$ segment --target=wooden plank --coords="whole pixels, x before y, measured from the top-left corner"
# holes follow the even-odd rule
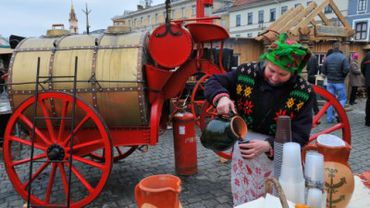
[[[268,31],[268,32],[262,35],[257,36],[255,39],[255,40],[260,41],[264,39],[266,37],[269,39],[273,38],[275,34],[274,32],[269,32],[268,30],[272,30],[278,32],[278,33],[282,33],[286,32],[287,29],[283,29],[289,26],[289,29],[292,26],[290,26],[293,22],[292,19],[296,16],[301,12],[302,12],[304,8],[300,5],[299,7],[292,8],[288,10],[285,14],[278,18],[276,22],[269,26],[267,30]]]
[[[319,12],[323,10],[329,3],[329,0],[325,0],[321,5],[317,7],[312,11],[311,11],[309,15],[305,17],[305,19],[296,25],[292,28],[291,27],[290,31],[292,34],[297,34],[299,28],[306,25],[313,19],[317,16]]]
[[[330,26],[316,25],[315,30],[316,36],[323,36],[340,37],[348,37],[348,32],[344,27]]]
[[[287,21],[293,17],[300,12],[303,8],[304,7],[295,7],[290,9],[284,14],[279,18],[278,19],[275,23],[269,26],[269,30],[270,29],[277,31],[280,30],[281,27],[287,23]]]
[[[332,24],[328,18],[327,20],[327,18],[323,12],[321,10],[318,14],[321,19],[324,23],[324,24],[328,26],[332,26]]]
[[[297,36],[299,35],[298,30],[298,28],[301,28],[296,26],[299,25],[300,25],[302,21],[306,20],[307,19],[307,15],[310,15],[317,6],[316,2],[313,2],[309,4],[309,6],[296,16],[292,18],[292,21],[294,21],[294,24],[291,25],[291,27],[285,29],[288,31],[288,29],[290,33],[296,36]],[[301,26],[307,26],[310,21],[314,19],[312,18],[305,24]],[[297,28],[297,30],[290,30],[293,28]]]
[[[322,37],[316,36],[311,38],[310,37],[310,41],[316,42],[323,41],[338,41],[342,40],[338,37]],[[331,47],[332,49],[332,46]]]
[[[349,24],[336,5],[333,0],[329,0],[329,3],[334,12],[338,18],[344,26],[347,31],[348,31],[348,35],[347,37],[353,36],[354,32]]]

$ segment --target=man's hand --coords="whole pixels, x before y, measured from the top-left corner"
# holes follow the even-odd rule
[[[261,140],[250,140],[250,142],[249,143],[245,143],[239,144],[240,151],[243,158],[246,159],[252,159],[263,153],[268,152],[271,148],[271,144],[270,146],[269,142]]]
[[[235,107],[234,102],[229,98],[225,96],[223,97],[221,97],[218,101],[218,103],[216,107],[217,113],[221,115],[229,115],[231,109],[234,114],[237,114]]]

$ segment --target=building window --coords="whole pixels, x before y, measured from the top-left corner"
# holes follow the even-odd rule
[[[207,7],[205,7],[205,16],[212,16],[213,8],[214,7],[209,6]]]
[[[360,12],[364,12],[366,9],[367,5],[365,4],[367,4],[367,0],[358,0],[358,11]]]
[[[241,24],[241,15],[239,14],[237,15],[236,16],[236,27],[240,26]]]
[[[156,13],[155,16],[155,24],[159,23],[158,22],[158,13]]]
[[[151,15],[149,15],[147,16],[148,20],[148,25],[152,25],[152,22]]]
[[[194,4],[192,7],[192,16],[196,16],[196,6]]]
[[[258,23],[264,23],[264,11],[262,10],[261,9],[258,13]]]
[[[332,7],[331,9],[330,5],[329,5],[325,7],[324,12],[324,13],[329,14],[327,13],[332,13]]]
[[[185,18],[186,14],[185,16],[185,7],[182,7],[181,10],[181,17],[184,18]]]
[[[270,22],[272,22],[276,20],[276,10],[277,9],[273,8],[271,9],[270,10]]]
[[[249,12],[248,15],[247,22],[248,20],[248,25],[252,25],[253,23],[253,12]]]
[[[368,23],[366,22],[357,22],[355,25],[355,40],[365,40],[367,39],[367,35]]]
[[[140,20],[140,26],[143,26],[143,17],[141,17]]]
[[[285,6],[281,7],[281,15],[285,13],[288,9],[288,6]]]
[[[175,19],[176,18],[175,14],[176,16],[176,10],[174,8],[171,12],[171,19]]]

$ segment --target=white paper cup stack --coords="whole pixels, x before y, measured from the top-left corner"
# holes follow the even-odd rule
[[[307,202],[306,204],[311,208],[321,208],[322,204],[323,196],[323,194],[321,190],[316,188],[310,188],[308,189],[307,198]]]
[[[304,171],[307,187],[312,187],[321,189],[323,188],[324,176],[324,156],[316,151],[308,151],[306,154]]]
[[[289,142],[284,144],[283,149],[283,158],[280,177],[279,176],[279,181],[281,185],[288,200],[296,203],[300,203],[305,204],[305,180],[303,176],[303,172],[301,162],[301,149],[299,143]]]

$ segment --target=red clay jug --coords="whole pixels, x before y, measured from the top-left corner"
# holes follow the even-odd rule
[[[351,147],[348,143],[338,137],[334,135],[326,134],[322,134],[315,140],[314,140],[303,148],[303,156],[305,156],[305,152],[310,150],[314,150],[319,152],[319,153],[323,154],[324,158],[324,161],[327,161],[338,162],[348,166],[348,161],[350,153]]]
[[[181,208],[179,198],[179,194],[181,190],[181,179],[173,175],[165,174],[161,174],[159,175],[155,175],[147,177],[143,179],[136,185],[135,190],[135,197],[137,204],[139,208]]]

